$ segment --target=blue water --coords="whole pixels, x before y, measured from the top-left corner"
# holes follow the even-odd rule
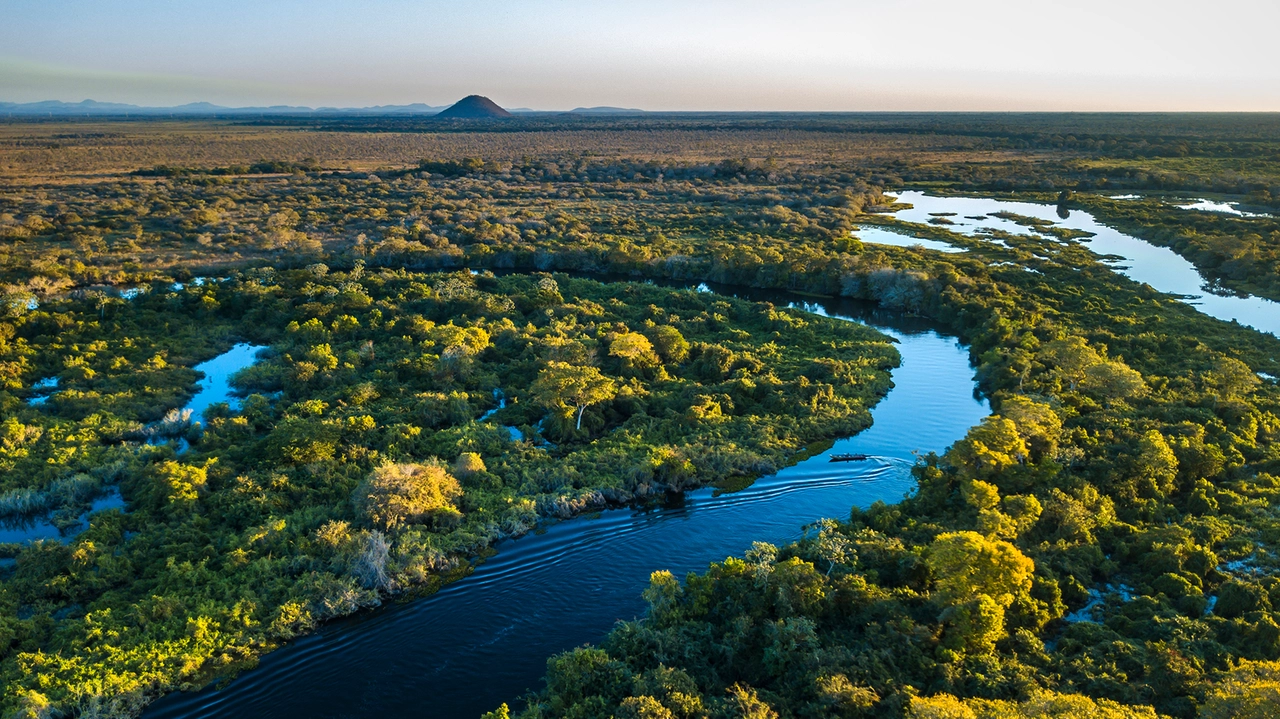
[[[263,347],[237,343],[231,350],[193,367],[205,375],[198,385],[197,393],[183,409],[192,411],[192,415],[197,421],[207,407],[220,402],[227,402],[236,410],[239,406],[239,400],[233,396],[229,380],[234,373],[254,363],[258,352]],[[92,501],[91,509],[80,517],[80,524],[63,533],[51,522],[49,516],[0,521],[0,543],[18,543],[44,539],[68,540],[86,529],[90,515],[103,509],[124,508],[125,503],[117,488],[112,487],[104,495]],[[46,378],[34,384],[33,389],[57,389],[57,378]],[[178,439],[179,450],[186,450],[186,439]],[[30,404],[42,403],[47,397],[29,399]]]
[[[58,377],[48,377],[39,380],[32,384],[31,389],[41,393],[27,399],[26,401],[29,406],[39,406],[44,404],[48,399],[51,394],[57,390],[59,382]]]
[[[17,520],[6,520],[0,523],[0,543],[21,543],[43,539],[58,540],[68,540],[88,528],[89,517],[94,513],[109,509],[124,508],[125,503],[118,490],[113,487],[105,494],[91,501],[91,508],[80,517],[80,523],[63,533],[53,524],[47,516]]]
[[[800,303],[810,310],[868,324],[897,339],[903,362],[892,374],[896,387],[873,409],[874,426],[859,435],[837,442],[830,451],[760,480],[742,491],[717,495],[712,489],[689,492],[673,505],[647,510],[619,509],[551,525],[545,532],[498,544],[498,553],[467,577],[426,598],[365,613],[333,623],[263,658],[260,664],[220,689],[168,695],[151,706],[144,717],[474,717],[539,687],[548,656],[599,639],[618,621],[639,617],[645,609],[641,595],[651,572],[665,568],[681,575],[747,550],[754,540],[783,544],[800,537],[803,525],[824,517],[847,518],[851,507],[899,500],[915,487],[910,471],[917,452],[942,451],[988,413],[988,405],[977,397],[967,349],[924,323],[853,301],[810,302],[782,293],[738,290],[733,293],[782,304]],[[830,453],[864,453],[873,456],[865,462],[830,463]]]
[[[208,407],[218,403],[227,402],[233,410],[240,407],[239,399],[234,396],[229,380],[237,372],[253,364],[257,360],[257,355],[264,347],[241,343],[233,346],[230,350],[207,361],[196,365],[194,369],[204,374],[204,378],[199,382],[197,392],[183,410],[191,409],[193,420],[198,421]]]
[[[939,251],[945,253],[964,253],[966,249],[942,241],[907,235],[874,226],[868,226],[857,229],[852,233],[863,242],[910,248],[918,246]]]
[[[1118,272],[1138,282],[1147,284],[1158,291],[1177,295],[1204,314],[1227,321],[1235,320],[1260,331],[1280,336],[1280,303],[1251,295],[1226,295],[1212,289],[1193,264],[1170,249],[1157,246],[1104,225],[1087,212],[1071,209],[1065,218],[1060,216],[1056,207],[1048,204],[965,197],[934,197],[918,191],[896,193],[898,202],[910,203],[912,208],[894,213],[894,217],[908,222],[927,223],[937,212],[954,212],[956,216],[947,217],[954,223],[946,229],[975,237],[984,229],[996,229],[1016,234],[1027,234],[1033,231],[1010,220],[989,216],[1002,211],[1049,221],[1058,226],[1095,233],[1093,237],[1085,241],[1088,248],[1101,255],[1115,255],[1124,259],[1108,263]],[[986,216],[980,220],[974,220],[969,216]]]

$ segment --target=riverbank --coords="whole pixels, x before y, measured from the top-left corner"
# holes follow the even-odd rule
[[[710,489],[688,491],[661,504],[606,512],[552,524],[540,531],[496,545],[497,552],[465,578],[443,587],[435,595],[339,620],[262,658],[258,666],[222,687],[164,697],[148,708],[145,717],[305,716],[328,712],[406,713],[418,710],[422,696],[430,696],[437,716],[474,717],[537,686],[547,656],[601,637],[617,620],[638,617],[645,607],[640,595],[652,571],[669,570],[681,574],[749,549],[753,541],[784,543],[799,537],[801,527],[824,517],[846,517],[850,507],[897,501],[914,489],[911,471],[919,454],[942,451],[989,411],[984,401],[977,399],[967,349],[923,320],[879,310],[872,304],[716,286],[714,291],[782,305],[796,303],[841,320],[864,322],[894,338],[903,363],[893,371],[894,387],[872,410],[872,426],[812,457],[729,494]],[[855,465],[829,462],[830,455],[849,452],[867,453],[872,459]]]

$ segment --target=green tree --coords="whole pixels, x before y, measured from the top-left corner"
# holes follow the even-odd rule
[[[1021,437],[1025,440],[1032,455],[1035,459],[1050,457],[1056,452],[1062,431],[1062,420],[1049,404],[1037,401],[1023,395],[1013,395],[1003,400],[1000,405],[1000,415],[1014,422]]]
[[[1017,425],[1012,421],[998,415],[992,415],[983,419],[980,424],[970,429],[965,438],[954,445],[947,455],[953,464],[979,476],[996,474],[1021,461],[1028,455],[1028,448],[1019,433]]]
[[[683,362],[688,356],[690,349],[690,344],[678,329],[669,325],[657,325],[650,333],[654,348],[663,361],[670,364],[678,364]]]
[[[648,338],[639,333],[627,332],[613,336],[609,346],[609,354],[621,359],[624,369],[632,371],[644,370],[656,366],[660,363],[658,356],[654,353],[653,346]]]
[[[482,472],[486,471],[486,466],[482,458],[478,453],[472,452],[464,452],[459,455],[454,465],[453,474],[458,477],[466,478]]]
[[[1239,360],[1228,357],[1220,357],[1215,361],[1213,369],[1204,376],[1205,384],[1214,389],[1223,397],[1232,398],[1247,395],[1261,385],[1262,381],[1249,366]]]
[[[939,694],[931,697],[911,697],[907,716],[911,719],[978,719],[973,710],[957,698],[949,694]]]
[[[1084,377],[1088,368],[1102,361],[1103,357],[1086,342],[1083,337],[1074,336],[1045,344],[1039,353],[1039,359],[1067,382],[1070,389],[1074,391]]]
[[[725,702],[725,716],[732,719],[778,719],[778,713],[768,704],[759,698],[756,690],[750,687],[736,684],[727,689],[728,696]]]
[[[1212,689],[1199,714],[1202,719],[1272,719],[1280,706],[1280,662],[1268,661],[1246,662],[1230,672]]]
[[[602,374],[598,368],[574,366],[567,363],[553,361],[541,370],[529,390],[535,402],[549,409],[577,414],[576,428],[580,430],[583,414],[588,406],[611,400],[618,394],[617,381]]]
[[[1013,545],[1002,540],[987,538],[975,532],[964,531],[940,534],[931,544],[926,554],[926,562],[936,578],[939,598],[946,604],[957,604],[970,601],[980,595],[988,596],[1003,607],[1008,607],[1017,596],[1030,590],[1034,563]]]
[[[1108,360],[1093,365],[1087,368],[1079,385],[1082,390],[1099,397],[1108,403],[1140,395],[1146,390],[1146,385],[1140,373],[1117,360]]]
[[[198,500],[201,492],[205,490],[207,483],[207,471],[204,467],[185,464],[173,461],[164,461],[154,469],[161,496],[167,505],[190,505]]]
[[[1177,457],[1162,434],[1156,430],[1150,430],[1143,435],[1138,444],[1138,451],[1135,463],[1137,487],[1140,494],[1151,497],[1163,497],[1172,492],[1175,487],[1178,469]]]

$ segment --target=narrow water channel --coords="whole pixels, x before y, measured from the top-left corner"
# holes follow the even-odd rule
[[[1239,295],[1210,291],[1207,282],[1192,263],[1170,249],[1157,246],[1104,225],[1087,212],[1072,209],[1063,218],[1055,205],[966,197],[934,197],[918,191],[904,191],[896,194],[898,202],[912,204],[911,208],[894,213],[894,217],[908,222],[925,223],[943,215],[950,223],[946,229],[975,237],[985,228],[996,229],[1015,234],[1029,234],[1031,229],[992,214],[1004,212],[1045,220],[1061,227],[1091,232],[1096,235],[1084,242],[1096,254],[1121,256],[1123,260],[1112,263],[1117,271],[1138,282],[1145,283],[1159,291],[1183,296],[1184,300],[1205,314],[1227,321],[1235,320],[1260,331],[1280,336],[1280,303],[1251,295]]]
[[[676,504],[649,510],[618,509],[550,525],[545,531],[498,544],[498,553],[469,576],[424,599],[389,606],[341,620],[264,657],[259,665],[219,689],[171,694],[154,703],[143,716],[153,719],[176,717],[475,717],[540,686],[546,659],[557,652],[600,640],[615,622],[639,617],[645,609],[641,594],[651,572],[665,568],[681,575],[747,550],[754,540],[783,544],[800,537],[802,526],[824,517],[846,518],[851,507],[898,501],[915,487],[910,471],[918,453],[941,452],[990,411],[977,395],[967,349],[926,323],[852,300],[809,301],[786,293],[733,289],[733,295],[799,306],[807,310],[868,324],[898,340],[903,363],[892,375],[896,387],[872,411],[874,423],[868,431],[836,443],[832,449],[734,493],[720,494],[708,489],[686,493]],[[831,453],[870,454],[866,462],[830,463]]]
[[[225,402],[234,410],[239,408],[240,404],[230,383],[230,379],[234,374],[256,362],[257,354],[266,347],[244,343],[235,345],[228,351],[193,367],[198,371],[203,373],[204,377],[197,386],[197,392],[182,410],[191,412],[194,421],[200,421],[204,411],[212,405]]]
[[[255,362],[257,354],[264,347],[241,343],[234,346],[226,352],[195,366],[204,376],[197,386],[197,392],[178,413],[190,412],[194,421],[198,421],[206,408],[222,401],[237,409],[240,401],[234,396],[230,381],[231,376]],[[111,509],[124,509],[125,502],[117,487],[112,486],[100,491],[100,495],[92,500],[89,509],[80,516],[78,523],[62,528],[56,525],[49,514],[0,519],[0,543],[24,543],[39,540],[70,540],[88,528],[89,520],[94,513]],[[34,388],[57,390],[57,378],[48,378],[37,383]],[[186,439],[179,439],[178,444],[179,451],[186,451]],[[0,567],[13,561],[8,559],[0,559]],[[32,405],[43,404],[48,396],[40,396],[41,402]]]

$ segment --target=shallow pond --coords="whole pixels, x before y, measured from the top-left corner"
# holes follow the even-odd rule
[[[207,361],[196,365],[194,369],[204,374],[204,378],[199,382],[197,392],[183,410],[190,410],[194,419],[198,421],[206,409],[214,404],[227,402],[233,410],[239,408],[240,400],[234,396],[230,381],[231,376],[255,363],[257,359],[257,354],[265,347],[242,343],[233,346],[230,350]]]
[[[894,217],[908,222],[927,223],[937,212],[954,212],[959,216],[949,217],[953,224],[946,229],[973,237],[986,228],[1027,235],[1033,231],[1008,219],[992,217],[992,213],[1005,212],[1045,220],[1061,227],[1092,232],[1095,236],[1084,241],[1091,250],[1101,255],[1115,255],[1125,258],[1112,263],[1115,270],[1138,282],[1146,283],[1158,291],[1184,296],[1186,301],[1205,314],[1227,321],[1234,320],[1264,332],[1280,336],[1280,303],[1254,296],[1222,296],[1206,289],[1206,282],[1194,265],[1170,249],[1156,246],[1103,225],[1087,212],[1072,209],[1063,218],[1055,205],[965,197],[933,197],[917,191],[897,192],[897,201],[913,204],[912,208],[894,213]],[[980,220],[970,219],[978,215],[985,216]]]
[[[966,248],[955,246],[942,241],[912,236],[891,231],[880,227],[868,226],[853,231],[854,236],[864,242],[910,248],[918,246],[939,251],[945,253],[960,253],[967,252]]]
[[[57,390],[59,382],[58,377],[46,377],[33,383],[31,389],[39,393],[34,396],[29,397],[26,401],[29,406],[39,406],[44,404],[48,399],[51,394]]]
[[[22,519],[0,521],[0,543],[21,543],[43,539],[64,540],[72,538],[87,528],[90,515],[100,511],[124,507],[125,503],[118,490],[112,486],[106,493],[92,501],[90,509],[79,517],[79,523],[70,528],[64,533],[47,516]]]
[[[651,572],[666,568],[680,575],[747,550],[754,540],[782,544],[800,537],[802,526],[824,517],[847,518],[850,507],[897,501],[915,488],[910,471],[918,452],[942,451],[989,412],[986,402],[977,397],[967,350],[923,321],[876,309],[874,305],[846,300],[807,301],[791,294],[702,285],[697,288],[786,304],[872,326],[896,338],[904,362],[892,375],[896,387],[873,410],[874,426],[827,451],[731,494],[705,489],[687,493],[674,504],[651,510],[617,509],[548,526],[545,531],[498,544],[498,552],[467,577],[426,598],[367,612],[323,626],[320,630],[264,657],[259,665],[218,690],[172,694],[151,705],[145,717],[286,717],[391,716],[474,717],[539,686],[549,655],[600,639],[616,621],[639,617],[645,609],[641,595]],[[830,463],[831,453],[870,454],[865,462]]]
[[[1271,215],[1264,213],[1257,213],[1240,210],[1235,203],[1223,202],[1200,198],[1189,204],[1177,205],[1182,209],[1221,213],[1234,215],[1240,217],[1254,218],[1271,217]]]

